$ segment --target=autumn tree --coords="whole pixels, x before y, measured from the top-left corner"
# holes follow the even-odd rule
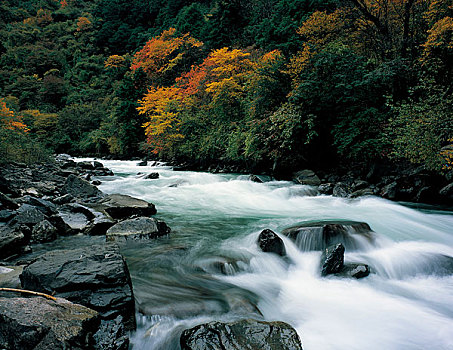
[[[141,69],[145,72],[154,86],[165,85],[170,85],[181,71],[181,67],[190,63],[190,52],[202,47],[202,43],[193,38],[188,34],[178,35],[173,27],[168,30],[164,31],[161,35],[154,37],[146,43],[144,47],[134,55],[131,68],[134,71]]]

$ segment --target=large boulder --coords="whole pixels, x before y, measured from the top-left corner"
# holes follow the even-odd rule
[[[286,256],[286,250],[283,241],[276,233],[269,229],[264,229],[260,234],[258,238],[258,244],[263,252],[269,252],[274,253],[281,256]]]
[[[112,218],[117,219],[123,219],[128,218],[132,216],[150,216],[156,214],[156,208],[152,203],[126,195],[118,194],[112,194],[107,196],[98,203],[92,208],[94,208],[100,211],[104,211],[109,214]]]
[[[42,212],[35,207],[28,204],[23,204],[17,211],[17,215],[13,218],[14,224],[21,225],[26,225],[31,228],[45,219],[46,217]]]
[[[86,307],[69,302],[59,298],[55,301],[40,297],[31,298],[0,298],[0,348],[12,350],[40,350],[53,349],[58,350],[71,349],[75,350],[92,349],[94,345],[93,333],[97,330],[99,322],[98,313]]]
[[[77,203],[70,203],[61,207],[60,215],[64,222],[75,232],[81,232],[92,235],[103,235],[111,226],[115,224],[115,220],[103,211],[99,211],[87,206]]]
[[[363,244],[367,242],[373,242],[374,238],[374,233],[368,224],[362,222],[346,221],[319,221],[315,222],[308,222],[284,229],[281,233],[293,240],[301,250],[306,251],[323,250],[330,246],[341,242],[348,250],[353,250],[358,248]]]
[[[115,241],[120,242],[128,240],[132,240],[151,239],[168,234],[171,231],[165,222],[153,218],[141,217],[125,220],[116,224],[108,229],[106,235],[106,241]]]
[[[55,295],[86,306],[99,312],[103,319],[112,320],[119,315],[123,317],[126,329],[135,329],[135,308],[131,281],[126,263],[119,252],[119,248],[113,244],[106,244],[71,250],[55,250],[42,255],[29,265],[25,267],[20,277],[23,289],[26,289]]]
[[[321,270],[321,275],[324,276],[341,272],[343,268],[344,264],[344,255],[345,249],[342,243],[330,247],[325,250],[322,255],[321,260],[322,267]]]
[[[318,186],[321,184],[321,181],[317,175],[311,170],[305,169],[307,170],[302,170],[297,172],[293,174],[293,181],[296,183],[305,185]]]
[[[185,330],[180,337],[181,350],[219,350],[223,349],[246,350],[254,349],[267,350],[302,350],[301,340],[294,328],[283,322],[266,322],[247,319],[229,323],[213,322],[199,325],[193,328]]]
[[[24,245],[28,242],[23,232],[19,226],[12,226],[5,224],[0,224],[0,259],[4,259],[21,252]]]
[[[63,191],[68,194],[72,195],[73,197],[80,198],[84,200],[89,201],[95,200],[103,197],[103,193],[95,186],[91,184],[87,181],[77,176],[70,174],[67,178],[65,183],[63,187]]]

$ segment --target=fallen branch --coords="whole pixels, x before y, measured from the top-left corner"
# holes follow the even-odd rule
[[[31,291],[27,290],[11,288],[0,288],[0,293],[1,291],[12,292],[23,293],[30,294],[38,296],[40,296],[56,301],[56,298],[50,295],[38,292]]]

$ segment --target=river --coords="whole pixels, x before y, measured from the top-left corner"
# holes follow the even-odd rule
[[[453,213],[448,211],[418,210],[389,201],[374,197],[351,200],[317,195],[313,188],[282,181],[253,183],[244,175],[177,172],[164,165],[141,167],[130,161],[103,161],[104,165],[114,171],[115,176],[103,178],[99,188],[106,193],[122,193],[150,201],[157,206],[157,218],[164,220],[172,229],[171,235],[154,240],[129,243],[122,248],[130,270],[138,309],[138,329],[132,336],[133,349],[153,349],[164,350],[179,349],[179,335],[183,329],[212,320],[228,321],[246,317],[285,321],[292,325],[299,333],[305,350],[344,349],[453,349]],[[278,233],[291,225],[314,220],[352,220],[368,223],[375,233],[374,242],[360,244],[357,249],[346,251],[345,262],[368,263],[372,272],[368,277],[357,280],[334,277],[321,277],[319,266],[321,251],[308,251],[282,235],[287,252],[286,258],[260,251],[256,243],[260,231],[268,227]],[[160,179],[146,180],[136,174],[157,171]]]

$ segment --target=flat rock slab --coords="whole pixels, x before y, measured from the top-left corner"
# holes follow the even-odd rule
[[[135,307],[130,276],[127,267],[126,263],[120,254],[118,246],[114,244],[106,244],[71,250],[58,250],[49,252],[40,256],[31,264],[25,267],[20,277],[23,289],[26,289],[55,295],[83,305],[98,311],[103,319],[113,319],[119,315],[123,317],[126,329],[135,329]]]
[[[126,195],[118,194],[113,194],[107,196],[102,200],[92,207],[97,210],[102,211],[102,210],[109,214],[112,218],[117,219],[123,219],[128,218],[132,216],[150,216],[156,214],[156,208],[152,203]]]
[[[55,301],[40,297],[31,298],[0,298],[0,349],[23,350],[31,349],[36,350],[59,349],[90,349],[94,347],[93,334],[97,330],[99,323],[98,312],[59,298]]]
[[[223,349],[246,350],[256,349],[263,350],[302,350],[301,340],[294,328],[283,322],[265,322],[248,319],[230,323],[213,322],[199,325],[193,328],[184,331],[181,336],[180,343],[182,350],[219,350]]]
[[[106,241],[115,241],[119,242],[127,240],[133,240],[152,239],[170,233],[170,228],[162,221],[153,218],[141,217],[130,219],[118,223],[113,226],[106,232]]]

